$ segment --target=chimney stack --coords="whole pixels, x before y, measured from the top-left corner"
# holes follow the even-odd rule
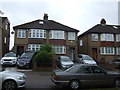
[[[43,18],[44,20],[48,20],[48,14],[44,13],[44,17]]]
[[[106,25],[106,21],[103,17],[103,19],[101,19],[100,24],[105,25]]]

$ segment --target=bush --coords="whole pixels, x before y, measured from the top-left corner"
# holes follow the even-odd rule
[[[41,47],[40,51],[35,55],[34,60],[35,62],[36,60],[37,65],[40,66],[52,66],[52,64],[53,58],[55,54],[52,50],[52,46],[49,44],[47,43],[42,46]]]

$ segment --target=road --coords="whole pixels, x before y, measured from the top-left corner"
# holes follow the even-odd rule
[[[26,69],[18,69],[15,67],[8,67],[5,69],[9,69],[21,72],[26,74],[27,78],[26,79],[26,85],[25,90],[37,90],[35,89],[41,90],[42,89],[51,90],[56,89],[54,90],[59,89],[63,87],[56,85],[52,82],[50,78],[51,72],[49,71],[33,71],[29,69],[25,70]]]

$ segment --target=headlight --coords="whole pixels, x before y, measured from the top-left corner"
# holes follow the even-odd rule
[[[0,63],[3,64],[3,59],[1,59]]]
[[[21,80],[25,80],[26,79],[26,75],[22,76],[18,76],[17,79]]]

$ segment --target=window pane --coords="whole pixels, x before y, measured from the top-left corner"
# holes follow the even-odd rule
[[[75,32],[68,32],[68,40],[75,40]]]
[[[20,38],[25,38],[26,36],[26,31],[23,29],[18,29],[17,33],[17,37]]]
[[[54,44],[53,49],[54,50],[56,54],[65,54],[65,46],[55,46]]]
[[[114,34],[101,34],[101,41],[114,41]]]
[[[98,34],[92,34],[92,41],[98,41]]]

